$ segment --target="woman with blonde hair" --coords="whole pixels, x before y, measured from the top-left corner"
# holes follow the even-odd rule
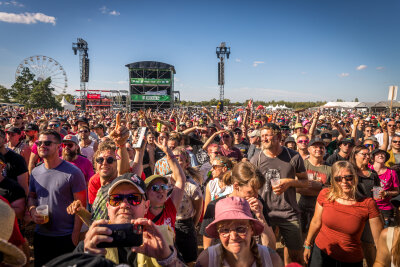
[[[367,220],[370,224],[373,238],[376,245],[378,242],[379,234],[383,227],[379,212],[373,199],[365,197],[357,197],[356,190],[357,192],[358,177],[355,169],[353,165],[346,161],[338,161],[332,167],[332,176],[331,187],[322,189],[318,197],[314,215],[312,219],[307,237],[304,243],[304,259],[308,266],[314,267],[321,266],[353,266],[351,267],[363,266],[363,251],[361,247],[361,235]]]
[[[216,203],[215,212],[215,219],[206,229],[208,235],[213,238],[219,239],[221,243],[207,248],[202,252],[197,260],[196,266],[235,266],[258,267],[278,267],[282,266],[282,261],[276,252],[263,245],[258,245],[254,237],[261,234],[264,229],[264,224],[252,216],[249,203],[245,199],[238,197],[227,197]]]

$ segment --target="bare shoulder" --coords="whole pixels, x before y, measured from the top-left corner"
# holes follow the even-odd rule
[[[200,255],[198,257],[196,262],[195,267],[204,267],[209,266],[209,256],[208,249],[207,249],[203,251],[202,251]]]

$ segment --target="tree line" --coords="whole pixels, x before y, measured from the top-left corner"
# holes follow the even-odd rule
[[[282,101],[284,100],[278,101],[273,100],[269,101],[265,101],[255,100],[253,104],[255,108],[256,107],[260,105],[267,106],[271,105],[273,106],[280,105],[284,105],[289,108],[296,109],[310,108],[317,107],[321,106],[327,103],[326,101],[317,101],[311,102],[313,101],[305,102],[296,102]],[[183,106],[218,106],[220,101],[214,98],[208,101],[197,101],[199,102],[181,100],[180,103]],[[244,106],[246,106],[249,100],[247,100],[243,102],[232,102],[228,99],[224,99],[224,107],[231,106],[239,107]]]

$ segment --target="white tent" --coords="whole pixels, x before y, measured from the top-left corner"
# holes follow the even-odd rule
[[[64,96],[61,101],[60,100],[61,105],[64,109],[65,110],[74,111],[75,109],[75,105],[69,103],[65,98]]]

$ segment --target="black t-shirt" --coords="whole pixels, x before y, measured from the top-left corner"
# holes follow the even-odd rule
[[[358,175],[358,179],[357,192],[356,196],[360,198],[362,198],[369,197],[367,198],[373,197],[373,193],[372,192],[373,186],[381,186],[381,184],[380,179],[378,175],[374,170],[370,170],[371,172],[370,176],[368,177],[362,175]]]
[[[200,230],[200,234],[205,236],[208,237],[205,230],[207,226],[213,222],[215,218],[215,211],[216,203],[220,200],[225,198],[229,196],[227,195],[222,197],[221,197],[214,200],[210,202],[209,203],[204,214],[203,219]],[[261,202],[263,206],[263,214],[269,226],[270,222],[268,215],[269,211],[267,206],[264,201],[259,195],[258,198]],[[256,218],[254,214],[252,213],[254,218]]]
[[[239,149],[244,157],[247,157],[247,153],[249,148],[249,145],[245,140],[243,141],[242,142],[238,144],[234,144],[233,146]]]
[[[4,155],[6,165],[4,176],[5,176],[13,180],[18,181],[17,177],[22,174],[28,171],[26,163],[23,157],[20,155],[11,150],[7,150],[9,151]]]
[[[155,150],[155,162],[156,162],[160,159],[164,157],[166,155],[162,150],[157,147]]]
[[[24,189],[15,181],[7,177],[5,177],[0,183],[0,196],[4,197],[6,199],[11,203],[18,199],[25,198],[26,196]]]
[[[342,157],[337,153],[335,153],[333,154],[327,158],[326,162],[325,163],[326,165],[331,166],[336,162],[339,161],[348,161],[348,159]]]

